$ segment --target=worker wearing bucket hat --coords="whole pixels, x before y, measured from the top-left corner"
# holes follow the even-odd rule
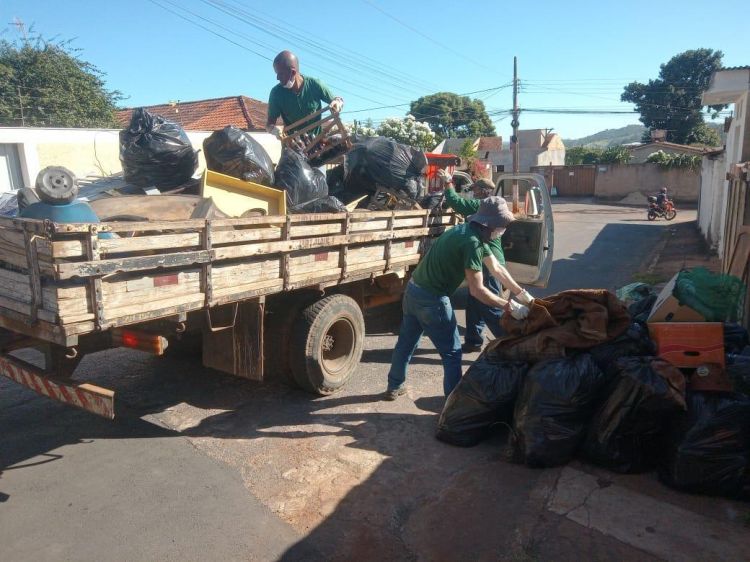
[[[500,323],[503,312],[500,308],[486,305],[469,294],[466,303],[466,326],[462,350],[465,354],[481,350],[484,342],[482,334],[486,325],[495,338],[505,335]],[[494,195],[496,188],[493,183],[485,179],[476,180],[471,186],[473,198],[469,199],[459,196],[453,186],[453,177],[445,170],[441,170],[437,173],[443,182],[446,205],[462,216],[467,217],[477,212],[479,208],[481,199]],[[521,304],[528,305],[533,301],[533,297],[516,283],[512,279],[508,272],[506,287],[516,298]],[[482,273],[485,287],[495,295],[501,295],[501,288],[496,278],[483,266]],[[500,265],[504,268],[506,263],[501,238],[489,242],[487,246]]]
[[[492,240],[499,238],[514,218],[504,199],[492,196],[481,201],[476,213],[467,218],[467,222],[444,232],[432,245],[415,270],[407,286],[402,303],[403,317],[388,376],[388,385],[384,399],[393,400],[405,393],[406,369],[423,333],[428,336],[441,356],[444,372],[443,387],[446,397],[460,381],[462,354],[455,314],[449,298],[466,278],[470,294],[486,305],[506,309],[514,318],[523,319],[529,314],[528,307],[511,300],[506,300],[492,293],[483,285],[483,264],[503,282],[513,281],[508,272],[500,266],[487,245]]]

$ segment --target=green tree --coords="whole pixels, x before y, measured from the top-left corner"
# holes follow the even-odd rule
[[[474,139],[466,139],[462,145],[458,155],[462,158],[468,159],[476,157],[476,150],[474,147]]]
[[[410,113],[419,120],[427,122],[440,140],[451,137],[464,137],[495,136],[495,129],[482,101],[448,92],[442,92],[422,97],[410,103]]]
[[[573,165],[594,164],[598,163],[603,151],[601,148],[587,147],[580,146],[567,149],[566,148],[565,165]]]
[[[20,42],[0,41],[0,126],[113,127],[119,126],[114,115],[116,103],[123,98],[120,92],[106,90],[103,80],[103,73],[93,65],[79,58],[76,51],[66,42],[51,43],[38,37]]]
[[[620,100],[635,104],[636,110],[641,114],[640,120],[649,130],[658,129],[666,129],[668,141],[684,144],[691,142],[693,132],[704,124],[703,120],[701,95],[708,87],[711,74],[721,67],[722,52],[709,49],[687,50],[675,56],[666,63],[661,65],[658,78],[647,83],[633,82],[626,86]],[[712,111],[717,112],[726,106],[711,106]]]
[[[605,149],[600,156],[597,163],[606,164],[625,164],[629,162],[631,158],[631,152],[622,146],[613,146]]]
[[[716,129],[710,127],[704,122],[695,127],[691,132],[687,140],[688,144],[696,144],[705,146],[716,147],[722,145],[722,140]]]

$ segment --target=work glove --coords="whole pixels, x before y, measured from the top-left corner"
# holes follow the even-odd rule
[[[443,169],[439,169],[437,173],[437,175],[446,185],[452,182],[452,176],[447,170]]]
[[[523,291],[516,295],[515,297],[520,303],[524,305],[529,306],[534,302],[534,298],[527,290],[523,290]]]
[[[273,135],[278,139],[279,139],[280,141],[283,136],[283,129],[278,126],[275,125],[269,129],[268,132]]]
[[[343,108],[344,103],[342,98],[338,97],[336,97],[331,101],[329,105],[332,111],[336,113],[340,113]]]
[[[510,313],[513,318],[517,320],[523,320],[527,318],[529,314],[529,308],[510,299],[506,308]]]

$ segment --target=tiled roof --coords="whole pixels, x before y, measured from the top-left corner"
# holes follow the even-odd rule
[[[495,136],[493,137],[480,137],[477,152],[481,153],[492,152],[498,152],[502,151],[502,136]]]
[[[233,96],[231,97],[149,106],[144,106],[150,113],[157,114],[182,125],[185,130],[198,130],[211,131],[221,129],[228,125],[233,125],[243,130],[256,131],[264,131],[267,114],[267,103],[244,96]],[[124,126],[128,126],[133,108],[117,111],[118,121]]]
[[[723,71],[742,70],[750,70],[750,65],[746,66],[742,66],[728,67],[720,68],[719,71]]]
[[[702,154],[708,152],[709,148],[686,145],[679,144],[666,141],[656,141],[653,142],[642,144],[632,147],[626,147],[632,151],[636,150],[639,151],[651,147],[658,147],[669,148],[675,150],[680,150],[684,152],[691,152],[695,154]]]

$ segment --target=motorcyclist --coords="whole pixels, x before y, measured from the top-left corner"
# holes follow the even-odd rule
[[[664,212],[666,205],[667,200],[668,202],[667,186],[661,188],[660,192],[657,196],[656,203],[660,210]]]

